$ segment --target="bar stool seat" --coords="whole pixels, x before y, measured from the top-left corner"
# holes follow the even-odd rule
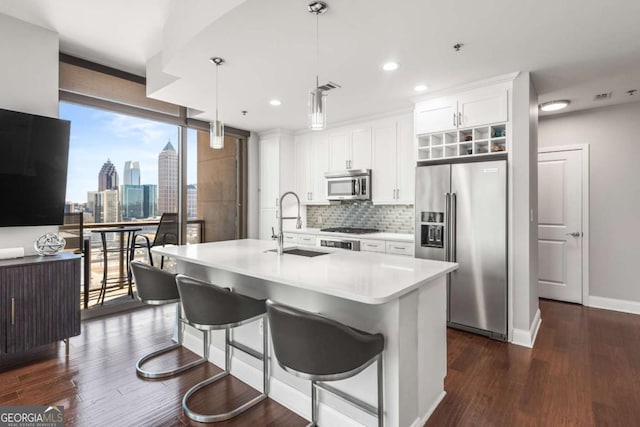
[[[283,370],[297,377],[311,380],[312,414],[311,426],[317,426],[317,388],[327,391],[354,405],[377,418],[379,427],[383,425],[382,353],[384,348],[384,336],[378,333],[372,334],[355,329],[323,316],[276,303],[269,300],[266,305],[275,355]],[[378,395],[377,408],[371,405],[324,383],[353,377],[375,362],[377,363]]]
[[[176,279],[184,310],[185,316],[191,325],[207,333],[211,330],[225,330],[225,370],[193,386],[184,396],[182,402],[183,411],[188,418],[198,422],[215,422],[227,420],[238,415],[267,398],[269,389],[268,348],[268,337],[266,324],[263,329],[263,353],[258,352],[232,339],[231,329],[240,326],[263,319],[266,323],[266,308],[265,301],[251,298],[231,291],[227,288],[223,288],[210,283],[183,275],[178,275]],[[229,375],[231,367],[231,354],[230,347],[237,349],[263,362],[263,392],[258,396],[228,412],[217,414],[201,414],[190,408],[188,404],[191,397],[204,388]]]
[[[146,305],[162,305],[176,303],[180,304],[180,298],[174,274],[135,260],[130,263],[132,273],[135,278],[137,289],[137,298]],[[181,324],[184,320],[180,315],[180,309],[179,304],[175,312],[178,324],[178,341],[141,357],[136,361],[136,371],[139,376],[149,379],[157,379],[170,377],[207,362],[208,357],[208,334],[204,334],[203,341],[204,349],[202,358],[178,367],[165,371],[154,372],[143,369],[142,365],[149,360],[160,355],[181,347],[183,339]]]

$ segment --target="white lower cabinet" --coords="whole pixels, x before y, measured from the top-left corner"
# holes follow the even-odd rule
[[[411,242],[386,241],[386,252],[390,254],[413,256],[414,252],[414,244],[415,243]]]
[[[316,244],[316,235],[299,234],[297,238],[297,242],[299,245],[310,246],[315,246]]]
[[[284,241],[285,243],[296,244],[298,241],[297,235],[296,234],[284,233]]]
[[[386,252],[386,248],[385,241],[381,240],[366,240],[362,239],[364,240],[360,240],[360,245],[361,251],[372,252],[382,252],[382,253]]]

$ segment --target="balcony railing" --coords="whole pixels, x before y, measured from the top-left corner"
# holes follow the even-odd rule
[[[82,308],[86,308],[97,303],[97,299],[102,283],[104,267],[102,244],[99,233],[91,233],[95,229],[133,226],[143,228],[138,234],[144,234],[152,243],[160,220],[150,220],[123,222],[101,223],[83,223],[80,219],[79,223],[66,224],[59,227],[59,231],[67,241],[66,250],[71,250],[84,255],[83,270],[83,284],[81,294]],[[126,275],[121,264],[121,260],[126,260],[127,252],[126,242],[119,242],[120,233],[107,234],[109,240],[108,245],[121,249],[113,253],[108,253],[108,276],[112,277]],[[200,243],[204,241],[204,233],[205,221],[201,219],[187,220],[187,243]],[[129,288],[125,283],[108,285],[106,301],[126,295]],[[143,248],[137,248],[134,255],[134,259],[147,259],[147,250]],[[143,238],[137,241],[142,242]]]

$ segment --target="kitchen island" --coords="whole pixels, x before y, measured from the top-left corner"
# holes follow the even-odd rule
[[[325,254],[313,257],[288,254],[277,256],[274,242],[249,239],[182,246],[168,246],[152,248],[153,253],[177,259],[177,271],[256,298],[269,298],[278,302],[321,314],[361,330],[385,334],[384,378],[385,426],[421,426],[444,396],[444,378],[446,374],[446,274],[456,269],[458,264],[375,253],[317,249]],[[270,397],[303,416],[310,418],[310,383],[285,373],[272,356]],[[331,395],[320,394],[320,425],[375,425],[375,420]],[[357,377],[331,384],[373,405],[376,404],[375,366],[370,366]],[[261,384],[259,366],[249,359],[234,354],[232,374],[256,388]],[[262,328],[255,325],[248,325],[234,330],[236,340],[256,349],[260,348]],[[223,366],[223,333],[212,332],[211,362]],[[184,346],[199,353],[198,333],[186,326]]]

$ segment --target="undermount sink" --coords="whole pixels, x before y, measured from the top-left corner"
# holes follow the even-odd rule
[[[301,256],[308,257],[314,257],[322,255],[328,254],[328,252],[321,252],[307,249],[295,248],[287,248],[283,250],[284,254],[288,254]],[[266,251],[269,252],[277,252],[277,249],[273,249]]]

